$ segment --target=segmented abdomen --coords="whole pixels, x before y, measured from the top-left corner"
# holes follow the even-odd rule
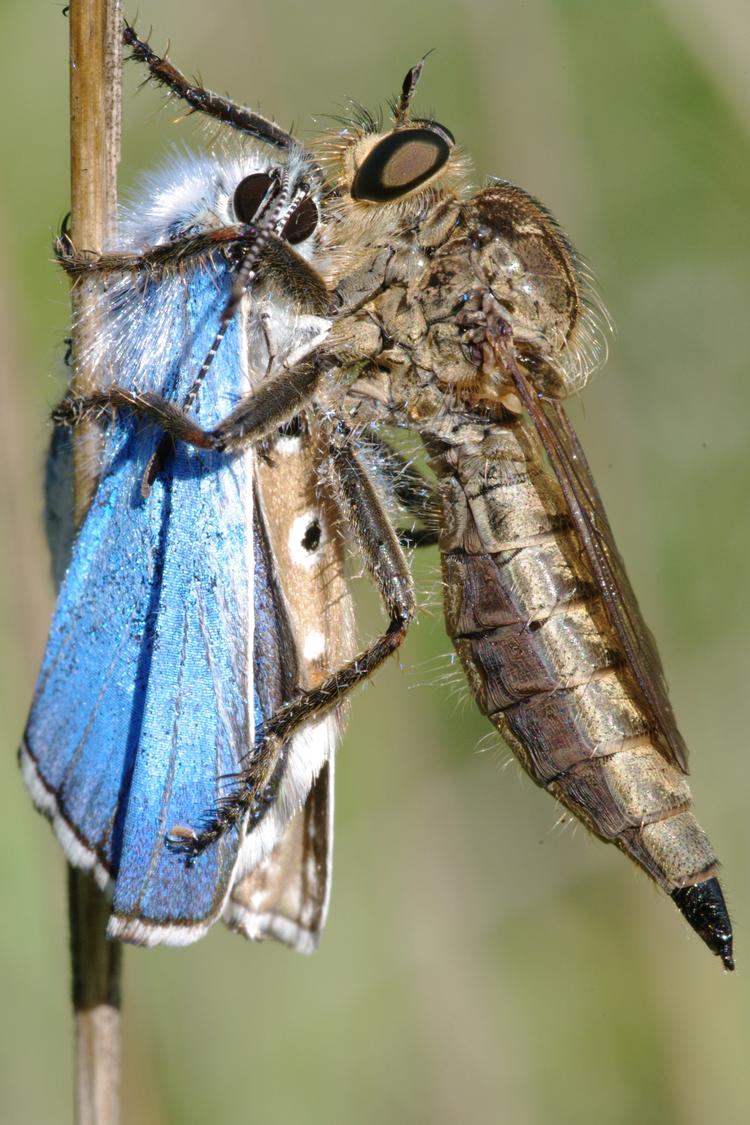
[[[473,695],[529,773],[601,837],[613,841],[668,891],[707,879],[716,862],[711,845],[689,809],[692,798],[684,775],[664,758],[652,736],[654,724],[638,694],[623,651],[609,619],[556,482],[542,466],[535,439],[522,418],[510,425],[495,428],[476,444],[432,450],[444,498],[445,525],[441,539],[445,585],[447,627],[463,663]]]

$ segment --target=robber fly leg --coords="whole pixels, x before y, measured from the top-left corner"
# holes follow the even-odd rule
[[[238,130],[271,144],[280,149],[289,149],[294,143],[293,138],[286,132],[257,113],[216,94],[190,81],[165,58],[156,54],[146,41],[139,39],[133,27],[126,23],[123,35],[124,45],[132,49],[131,59],[143,63],[148,69],[150,78],[167,89],[189,106],[192,111],[202,112]]]
[[[439,491],[434,482],[425,477],[415,466],[390,446],[388,442],[372,431],[366,431],[358,434],[358,443],[371,450],[380,471],[385,477],[395,497],[405,510],[426,525],[420,528],[398,528],[397,533],[401,547],[412,548],[437,545],[439,539],[439,531],[442,510]]]
[[[211,432],[214,448],[223,451],[233,451],[262,439],[296,416],[310,402],[318,387],[327,365],[323,359],[307,361],[266,381],[251,394],[242,399],[236,408]]]
[[[67,395],[53,411],[52,419],[56,424],[74,426],[83,421],[98,420],[120,410],[126,410],[160,427],[165,434],[199,448],[229,453],[263,439],[297,415],[312,398],[324,370],[322,364],[306,362],[269,380],[241,400],[236,408],[212,430],[200,426],[177,404],[154,392],[134,392],[114,384],[104,390],[88,396]]]
[[[398,539],[401,546],[407,549],[415,549],[423,547],[430,547],[438,545],[440,538],[440,533],[438,529],[422,528],[417,528],[413,529],[405,528],[398,528],[397,533]]]
[[[212,261],[219,252],[241,254],[257,241],[258,231],[252,224],[236,224],[197,234],[184,234],[164,244],[148,247],[136,252],[122,250],[106,252],[79,250],[64,229],[54,243],[55,255],[60,265],[69,277],[74,280],[83,276],[96,275],[100,277],[122,274],[141,274],[145,282],[154,282],[165,276],[173,276],[184,266],[193,265],[197,268]]]
[[[285,773],[288,742],[294,731],[314,716],[326,712],[339,703],[351,690],[370,676],[402,644],[415,613],[415,598],[411,573],[395,532],[372,483],[346,438],[338,434],[332,436],[329,449],[331,483],[336,494],[344,523],[351,530],[366,567],[377,587],[389,618],[388,628],[370,646],[312,690],[304,692],[277,713],[267,724],[253,752],[252,762],[239,778],[236,789],[223,800],[210,818],[196,829],[174,826],[168,838],[169,846],[190,856],[198,855],[247,815],[249,828],[255,827],[277,798]]]
[[[100,421],[112,416],[117,410],[126,410],[148,422],[154,423],[167,433],[189,444],[202,448],[214,448],[210,434],[199,426],[176,404],[153,392],[134,392],[115,384],[105,389],[86,396],[67,395],[54,409],[51,416],[55,424],[65,426],[76,426],[85,421]]]

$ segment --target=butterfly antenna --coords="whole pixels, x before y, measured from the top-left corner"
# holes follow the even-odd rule
[[[256,277],[256,267],[269,241],[274,237],[280,236],[291,214],[298,204],[309,192],[309,185],[302,183],[291,194],[288,171],[281,175],[279,193],[258,225],[248,228],[252,241],[241,262],[220,319],[218,330],[198,372],[183,402],[183,410],[187,412],[193,406],[201,386],[230,324],[241,303],[242,299]],[[167,435],[165,435],[147,464],[141,486],[141,493],[144,498],[148,497],[154,482],[160,471],[166,452]]]
[[[285,171],[282,176],[278,196],[257,227],[251,228],[253,239],[240,264],[225,306],[222,312],[217,333],[189,390],[183,403],[185,412],[191,408],[228,328],[244,297],[257,275],[256,268],[271,238],[279,235],[286,223],[290,212],[297,204],[299,198],[304,192],[299,189],[291,197],[288,173]]]

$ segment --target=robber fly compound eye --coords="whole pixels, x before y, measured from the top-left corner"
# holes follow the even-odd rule
[[[453,145],[451,133],[437,125],[421,126],[392,131],[374,145],[358,168],[351,187],[351,194],[354,199],[372,202],[389,202],[407,194],[427,181],[442,169],[448,161]]]

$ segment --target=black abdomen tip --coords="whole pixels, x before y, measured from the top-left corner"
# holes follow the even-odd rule
[[[688,922],[711,950],[721,958],[725,968],[730,971],[735,970],[732,945],[733,940],[731,923],[721,888],[717,878],[711,878],[701,883],[673,891],[671,896]]]

